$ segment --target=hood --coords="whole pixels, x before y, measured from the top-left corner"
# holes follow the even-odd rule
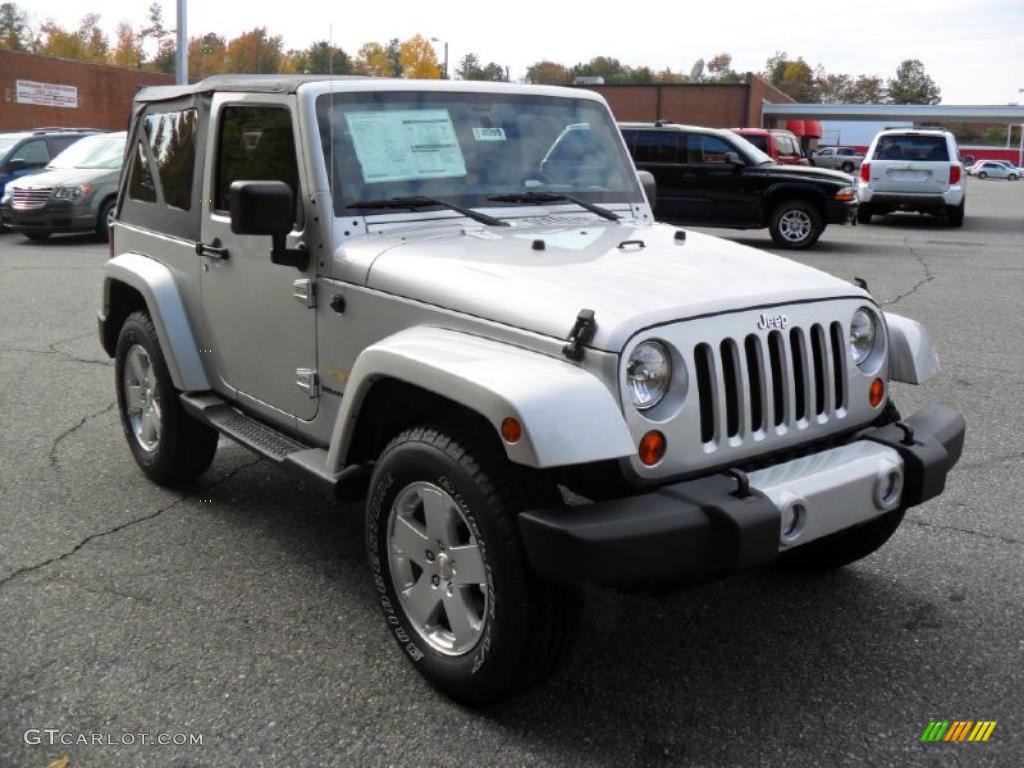
[[[102,169],[70,168],[46,170],[22,177],[8,183],[8,189],[17,188],[27,189],[48,188],[59,186],[67,186],[86,183],[94,185],[107,183],[108,179],[116,181],[120,173],[120,169]]]
[[[845,186],[852,186],[855,182],[851,175],[840,171],[813,166],[779,164],[777,163],[770,166],[764,166],[758,168],[766,170],[773,176],[781,176],[819,181],[830,181]]]
[[[787,259],[709,235],[686,231],[685,241],[676,241],[677,227],[606,222],[557,227],[529,225],[521,221],[512,227],[413,234],[377,235],[372,242],[356,246],[355,252],[371,247],[377,253],[364,277],[368,287],[557,338],[567,337],[581,308],[595,310],[597,330],[590,347],[617,352],[634,333],[643,328],[710,313],[842,296],[867,296],[866,292],[828,274]],[[345,260],[347,247],[338,254]],[[543,251],[534,241],[544,241]]]

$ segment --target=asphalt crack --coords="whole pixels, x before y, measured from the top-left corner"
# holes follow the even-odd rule
[[[922,527],[938,529],[953,532],[961,533],[989,540],[997,541],[1012,545],[1019,545],[1024,544],[1024,541],[1010,537],[994,534],[990,534],[968,529],[916,520],[908,519],[906,522]]]
[[[909,237],[905,237],[903,243],[920,265],[924,273],[924,277],[920,280],[907,291],[898,295],[889,301],[882,302],[882,306],[893,306],[903,299],[915,293],[925,285],[935,279],[930,267],[926,261],[910,243]]]
[[[261,457],[241,465],[217,480],[199,489],[195,492],[182,495],[151,513],[138,517],[101,531],[89,534],[76,543],[73,547],[61,554],[35,564],[18,568],[6,576],[0,579],[0,588],[20,576],[29,574],[64,560],[72,556],[92,541],[113,535],[128,528],[154,519],[185,501],[212,488],[216,487],[233,478],[243,470],[253,466],[263,461]]]
[[[82,417],[77,423],[59,435],[53,440],[49,454],[49,461],[55,472],[59,474],[61,470],[58,455],[58,447],[61,442],[93,419],[111,411],[117,406],[116,400],[99,411]]]

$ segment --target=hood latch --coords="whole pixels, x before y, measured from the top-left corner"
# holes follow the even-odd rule
[[[579,311],[574,325],[568,337],[568,342],[563,348],[563,354],[571,360],[578,361],[583,358],[584,347],[593,337],[597,329],[594,310],[584,308]]]

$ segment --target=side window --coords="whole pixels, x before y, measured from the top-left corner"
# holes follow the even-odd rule
[[[141,202],[156,203],[157,199],[155,183],[143,142],[139,140],[133,153],[128,191],[130,198]]]
[[[195,108],[177,111],[146,115],[144,127],[156,165],[156,171],[162,187],[165,203],[169,206],[185,211],[191,208],[196,149],[197,114]]]
[[[13,152],[7,160],[20,160],[24,161],[27,167],[33,168],[45,166],[50,161],[50,155],[44,139],[35,139],[27,142]]]
[[[689,135],[688,148],[688,162],[692,164],[709,164],[714,165],[726,163],[725,154],[736,151],[735,147],[720,137],[713,135],[696,133]]]
[[[216,172],[214,208],[225,213],[229,207],[229,190],[231,183],[237,180],[273,180],[286,182],[294,191],[297,211],[300,207],[297,158],[290,111],[286,108],[273,106],[227,106],[221,112]]]
[[[672,131],[640,131],[636,133],[635,143],[632,148],[636,162],[655,163],[671,163],[680,162],[682,158],[679,150],[680,140],[684,137],[680,131],[670,130]]]
[[[53,155],[54,156],[58,155],[82,137],[75,135],[70,136],[53,136],[49,139]]]

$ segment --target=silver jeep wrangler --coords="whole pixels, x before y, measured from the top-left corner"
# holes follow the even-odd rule
[[[116,361],[116,389],[125,436],[136,462],[154,482],[173,485],[209,467],[221,433],[316,482],[336,498],[365,499],[365,536],[374,587],[389,630],[406,656],[438,688],[463,702],[482,705],[537,683],[551,670],[570,637],[580,584],[665,589],[776,561],[803,568],[838,567],[874,552],[896,531],[906,510],[939,494],[962,449],[965,427],[961,415],[937,404],[903,420],[888,397],[890,380],[921,384],[939,369],[928,334],[914,321],[883,311],[867,291],[813,269],[735,243],[652,222],[652,180],[635,171],[605,101],[583,90],[485,83],[232,75],[181,87],[148,88],[138,94],[112,234],[98,328],[104,348]]]

